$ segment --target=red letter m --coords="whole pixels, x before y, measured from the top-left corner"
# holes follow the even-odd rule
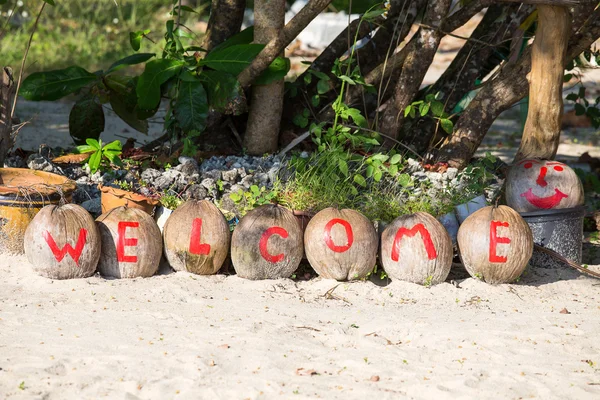
[[[427,254],[429,261],[437,258],[436,250],[431,238],[429,232],[422,223],[420,223],[415,225],[412,229],[408,229],[404,227],[399,228],[397,232],[393,243],[391,256],[392,260],[396,262],[399,261],[400,242],[404,236],[413,237],[418,233],[421,235]]]

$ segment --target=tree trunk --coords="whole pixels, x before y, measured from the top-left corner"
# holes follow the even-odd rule
[[[526,122],[520,147],[514,161],[529,158],[554,159],[559,144],[563,107],[562,91],[565,59],[568,41],[571,31],[571,17],[569,11],[564,7],[542,5],[538,7],[538,24],[531,52],[531,64],[528,117]]]
[[[528,83],[526,77],[531,68],[531,54],[528,48],[516,64],[507,66],[493,81],[487,82],[462,114],[455,127],[453,135],[437,154],[436,161],[446,161],[453,167],[462,168],[468,164],[495,119],[504,111],[527,95]],[[589,17],[587,20],[569,42],[566,60],[570,60],[577,56],[590,47],[600,37],[600,8],[594,10],[595,4],[591,2],[582,6],[587,8]]]
[[[212,0],[211,11],[206,34],[203,41],[203,48],[209,51],[216,46],[240,31],[246,5],[246,0]]]
[[[381,133],[396,140],[404,119],[404,110],[410,103],[418,90],[427,71],[425,67],[430,65],[436,52],[443,35],[438,28],[442,26],[442,20],[446,17],[450,4],[450,0],[433,0],[429,4],[424,17],[424,23],[432,28],[421,27],[416,34],[418,38],[415,46],[407,56],[395,88],[394,96],[388,103],[381,119]],[[384,144],[389,147],[396,143],[386,140]]]
[[[259,54],[238,76],[238,80],[243,88],[248,88],[251,84],[273,61],[299,34],[314,18],[330,4],[332,0],[309,0],[309,2],[301,9],[299,13],[290,20],[280,31],[278,35],[271,40]]]
[[[10,67],[4,67],[1,72],[2,75],[0,81],[0,167],[3,167],[5,158],[13,146],[12,123],[11,113],[14,96],[13,82]]]
[[[244,137],[244,146],[249,155],[260,155],[277,151],[281,118],[283,106],[284,80],[280,79],[267,85],[254,85],[253,87],[246,133]],[[254,31],[254,42],[264,44],[277,37],[284,25],[285,19],[285,0],[255,0],[254,5],[255,26]]]

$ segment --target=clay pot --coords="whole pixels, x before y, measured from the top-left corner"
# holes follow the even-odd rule
[[[365,277],[375,266],[378,244],[378,236],[372,222],[359,212],[348,209],[339,210],[335,208],[326,208],[318,213],[310,220],[304,235],[305,250],[306,256],[314,270],[321,276],[329,279],[344,280],[359,279]]]
[[[278,205],[263,205],[251,211],[244,216],[233,232],[231,244],[231,257],[234,268],[239,277],[253,280],[285,278],[289,278],[298,267],[302,258],[303,242],[302,233],[298,221],[291,211]]]
[[[507,176],[506,187],[506,197],[507,205],[519,212],[528,212],[552,209],[572,208],[584,204],[584,193],[582,184],[575,171],[565,164],[559,162],[548,160],[527,159],[519,162],[511,167]]]
[[[512,208],[504,206],[493,207],[489,206],[479,210],[467,218],[459,228],[458,239],[461,260],[470,275],[491,284],[506,283],[512,282],[518,278],[526,267],[533,253],[533,238],[530,228],[523,218]]]
[[[51,173],[21,168],[0,168],[0,252],[23,254],[24,250],[23,244],[26,229],[35,216],[44,206],[64,202],[69,203],[73,192],[76,188],[76,183],[65,177]]]
[[[172,267],[177,271],[185,271],[202,275],[208,275],[217,273],[223,264],[228,254],[230,243],[230,231],[226,220],[222,213],[212,202],[205,200],[188,200],[172,212],[165,225],[163,232],[165,256]]]
[[[445,281],[450,271],[453,255],[453,247],[451,237],[441,223],[432,216],[423,212],[400,216],[391,222],[382,233],[380,255],[384,269],[390,278],[406,281],[423,285],[431,285],[440,283]]]
[[[118,207],[101,215],[96,220],[101,236],[102,246],[102,253],[98,265],[98,269],[101,274],[108,277],[123,278],[148,277],[154,275],[158,269],[162,251],[162,237],[159,229],[152,217],[141,209],[122,207]]]
[[[157,199],[150,198],[136,193],[108,186],[101,186],[97,187],[101,190],[101,201],[102,213],[104,213],[118,207],[124,206],[130,208],[140,209],[148,214],[152,215],[155,207],[159,202]]]
[[[99,232],[91,215],[83,207],[73,204],[67,204],[62,206],[50,205],[43,207],[34,218],[25,232],[24,247],[27,258],[34,271],[42,276],[53,279],[85,278],[94,274],[100,257],[101,243]]]

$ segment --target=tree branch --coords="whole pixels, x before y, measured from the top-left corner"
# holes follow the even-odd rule
[[[332,0],[310,0],[304,8],[286,24],[277,37],[271,40],[252,62],[252,63],[243,70],[237,78],[243,88],[248,88],[251,84],[275,59],[298,35],[315,17],[329,5]]]

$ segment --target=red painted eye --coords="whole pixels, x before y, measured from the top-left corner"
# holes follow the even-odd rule
[[[532,167],[533,164],[530,162],[528,162],[524,164],[524,168],[528,169]]]
[[[564,170],[565,169],[561,166],[554,166],[554,170],[559,172]]]

